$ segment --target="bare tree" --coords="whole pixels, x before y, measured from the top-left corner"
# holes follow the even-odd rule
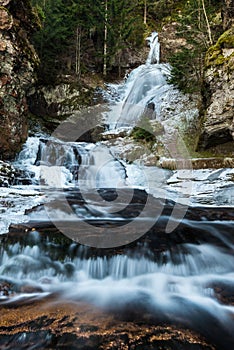
[[[205,2],[204,0],[200,0],[202,1],[202,7],[204,15],[207,28],[207,31],[209,40],[209,44],[212,45],[213,45],[213,41],[212,36],[211,29],[209,21],[207,14],[206,8],[205,6]]]
[[[76,56],[75,63],[75,72],[78,78],[79,79],[80,79],[81,69],[80,70],[81,58],[81,36],[82,32],[80,27],[78,26],[77,25],[76,32],[76,48],[75,52]]]
[[[106,76],[107,74],[107,39],[108,31],[107,27],[108,15],[108,0],[105,0],[105,18],[104,35],[104,41],[103,56],[104,54],[103,63],[103,75]]]
[[[144,0],[144,24],[148,23],[147,22],[147,0]]]

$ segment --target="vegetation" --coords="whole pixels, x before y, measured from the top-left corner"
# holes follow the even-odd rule
[[[234,46],[234,28],[231,28],[223,33],[219,38],[215,44],[215,45],[211,46],[207,52],[205,60],[205,68],[207,68],[211,66],[211,65],[216,66],[221,65],[225,63],[230,63],[229,65],[229,69],[232,70],[234,69],[233,65],[233,61],[230,60],[233,59],[234,55],[233,53],[229,56],[225,57],[223,54],[222,49],[225,48],[233,48]]]
[[[178,24],[177,36],[185,39],[186,44],[177,52],[172,55],[169,59],[173,67],[172,72],[171,82],[179,87],[184,92],[200,91],[203,75],[205,54],[208,48],[217,40],[221,33],[221,2],[217,0],[97,0],[30,0],[41,21],[41,30],[34,35],[34,42],[41,60],[41,65],[39,71],[39,76],[44,83],[51,83],[59,75],[74,75],[79,80],[80,76],[89,72],[96,72],[104,75],[113,74],[121,76],[121,70],[124,54],[127,48],[139,50],[144,43],[144,37],[152,30],[159,30],[166,23],[174,21]]]
[[[137,141],[145,143],[151,143],[153,144],[156,140],[154,133],[154,130],[149,120],[146,116],[143,115],[140,119],[138,123],[133,129],[130,136],[133,137],[134,140]]]
[[[221,23],[221,5],[220,1],[214,0],[193,0],[185,3],[183,11],[179,13],[176,19],[178,23],[178,37],[186,38],[186,46],[183,47],[170,58],[170,62],[173,67],[172,72],[171,83],[177,85],[179,89],[185,92],[198,92],[201,90],[204,70],[204,60],[206,52],[211,45],[216,41],[222,30]]]
[[[136,48],[141,46],[143,42],[144,27],[140,9],[141,5],[137,0],[108,0],[104,1],[98,0],[93,0],[89,1],[83,0],[32,0],[32,4],[40,16],[41,22],[41,29],[34,37],[34,42],[41,60],[41,64],[39,75],[43,80],[47,79],[50,83],[57,74],[76,74],[78,78],[87,71],[91,71],[102,72],[105,76],[114,65],[119,67],[119,74],[121,67],[121,54],[126,47],[132,47]]]

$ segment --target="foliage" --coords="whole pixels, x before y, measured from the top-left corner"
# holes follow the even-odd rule
[[[203,67],[204,61],[205,49],[198,46],[192,48],[184,47],[170,58],[170,62],[172,66],[171,77],[169,81],[173,84],[177,86],[180,90],[186,93],[199,92],[201,87],[203,74]]]
[[[234,53],[230,55],[225,56],[224,57],[222,48],[234,48],[234,28],[231,28],[222,34],[214,45],[210,47],[206,54],[205,61],[205,69],[209,68],[211,66],[216,66],[221,65],[225,63],[228,64],[229,69],[230,71],[234,69],[233,65],[233,61]]]
[[[130,136],[133,137],[134,140],[148,143],[152,143],[156,141],[153,128],[149,120],[146,116],[143,115],[137,125],[133,129]]]
[[[41,19],[42,25],[41,31],[37,32],[34,38],[34,42],[42,62],[39,74],[43,80],[47,79],[50,83],[56,75],[61,73],[66,74],[73,74],[77,69],[77,60],[79,60],[80,69],[84,72],[88,70],[102,71],[104,55],[104,31],[106,26],[107,32],[107,42],[106,40],[107,52],[105,54],[109,70],[117,63],[120,67],[122,53],[125,48],[132,45],[135,47],[142,45],[144,32],[142,26],[142,20],[138,13],[137,0],[107,0],[107,11],[105,7],[105,1],[97,0],[85,1],[87,0],[31,0],[33,5]]]
[[[213,20],[215,18],[220,10],[220,4],[214,0],[193,0],[186,3],[184,9],[177,17],[177,21],[179,24],[178,37],[186,39],[186,46],[183,47],[170,58],[170,62],[173,68],[172,69],[170,82],[178,86],[178,88],[184,92],[196,92],[201,90],[204,70],[204,59],[207,50],[220,33],[220,25]],[[205,7],[201,6],[203,2]]]
[[[186,40],[186,45],[181,50],[171,57],[170,62],[173,66],[171,82],[175,84],[182,90],[188,92],[199,91],[203,74],[203,60],[211,40],[215,41],[220,34],[220,28],[217,20],[221,5],[219,0],[89,0],[30,0],[41,20],[41,29],[34,37],[34,42],[41,59],[40,74],[41,79],[50,83],[60,74],[67,74],[76,75],[78,70],[81,74],[88,71],[103,72],[104,61],[107,67],[106,71],[112,73],[118,66],[118,72],[121,76],[121,69],[126,48],[141,48],[144,42],[144,36],[153,30],[161,28],[165,23],[176,21],[179,25],[178,36]]]
[[[158,26],[159,27],[161,27],[164,23],[169,21],[176,20],[179,12],[180,14],[183,10],[185,6],[186,1],[184,0],[159,0],[157,1],[153,1],[153,2],[149,8],[149,14],[150,18],[154,20]]]

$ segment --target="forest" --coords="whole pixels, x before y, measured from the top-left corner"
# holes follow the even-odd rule
[[[43,83],[50,83],[54,81],[55,77],[61,74],[66,75],[76,75],[78,79],[83,75],[93,71],[104,76],[120,77],[125,75],[124,67],[126,63],[126,51],[133,53],[142,49],[145,44],[145,39],[152,30],[159,31],[165,24],[177,22],[176,33],[177,37],[186,39],[186,44],[179,50],[164,58],[173,65],[173,75],[172,82],[178,84],[180,88],[186,91],[201,88],[205,52],[217,39],[222,32],[222,25],[221,12],[222,2],[215,0],[160,0],[156,1],[148,0],[117,0],[95,1],[71,0],[67,1],[59,0],[32,0],[32,4],[40,22],[40,29],[35,33],[33,40],[41,61],[39,69],[39,77]],[[187,78],[191,78],[189,84]]]

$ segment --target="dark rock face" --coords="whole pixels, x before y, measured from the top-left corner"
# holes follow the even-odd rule
[[[27,137],[27,103],[26,99],[27,91],[34,82],[34,67],[38,62],[38,58],[30,42],[29,35],[38,24],[37,19],[33,14],[31,6],[29,1],[11,0],[2,0],[0,3],[0,52],[1,56],[0,69],[0,133],[0,158],[9,158],[13,157]]]
[[[222,14],[223,22],[224,31],[225,30],[231,27],[234,23],[234,0],[225,0],[222,2],[224,2]]]
[[[234,0],[225,0],[223,10],[223,26],[226,31],[222,34],[216,43],[210,47],[206,55],[205,67],[204,88],[203,96],[204,100],[204,108],[203,106],[204,118],[201,134],[199,142],[199,148],[207,148],[232,141],[234,146],[234,63]]]

